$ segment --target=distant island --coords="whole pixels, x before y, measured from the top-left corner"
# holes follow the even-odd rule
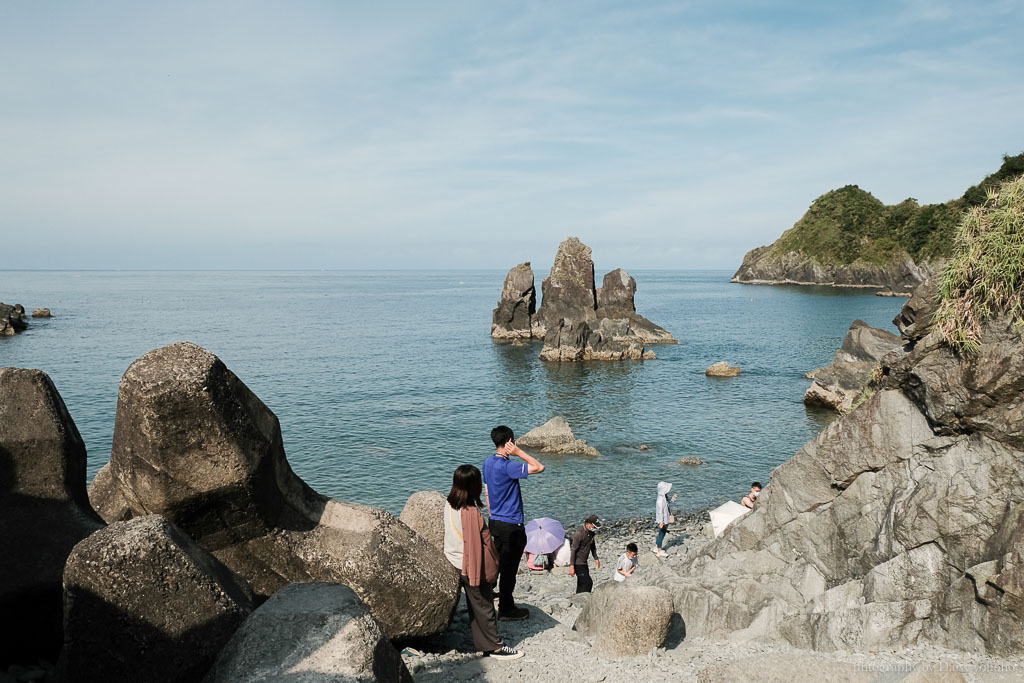
[[[772,244],[749,250],[731,282],[754,284],[810,284],[875,288],[896,294],[908,295],[952,252],[955,229],[964,210],[984,204],[988,192],[1005,180],[1024,173],[1023,153],[1015,156],[1005,155],[999,169],[965,191],[961,197],[939,204],[919,205],[915,198],[909,198],[895,205],[886,205],[856,184],[829,191],[817,198],[799,221]]]

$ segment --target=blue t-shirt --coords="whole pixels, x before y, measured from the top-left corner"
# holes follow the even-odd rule
[[[512,461],[495,454],[483,462],[482,475],[486,487],[490,506],[490,519],[515,524],[524,524],[523,508],[519,480],[528,477],[528,463],[520,461]]]

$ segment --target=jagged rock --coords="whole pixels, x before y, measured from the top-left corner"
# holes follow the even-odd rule
[[[737,366],[729,366],[727,362],[722,361],[714,364],[707,368],[705,374],[711,377],[734,377],[739,375],[741,371],[741,368]]]
[[[561,416],[556,416],[541,426],[535,428],[517,439],[516,443],[523,448],[534,449],[550,453],[579,454],[596,456],[600,455],[597,449],[591,446],[584,440],[576,438],[565,418]]]
[[[259,596],[269,596],[290,582],[325,581],[346,583],[365,602],[390,637],[431,635],[445,630],[458,597],[458,575],[433,545],[383,510],[336,501],[319,495],[293,473],[285,456],[278,418],[217,357],[192,343],[176,343],[148,353],[131,365],[121,380],[109,473],[97,482],[104,489],[92,492],[101,512],[120,511],[119,516],[162,514],[247,581]]]
[[[655,359],[654,351],[645,348],[635,335],[628,320],[611,320],[607,319],[576,322],[563,319],[557,325],[548,328],[540,358],[547,361],[634,360],[646,360]]]
[[[122,682],[184,683],[201,679],[236,629],[253,610],[253,593],[243,581],[163,518],[155,515],[112,524],[76,545],[67,562],[64,574],[65,596],[65,642],[57,667],[62,680]]]
[[[596,290],[597,309],[596,314],[598,319],[629,320],[630,336],[645,344],[670,343],[678,343],[669,332],[637,313],[635,307],[636,281],[624,270],[620,268],[606,274],[603,279],[602,287]]]
[[[545,332],[543,324],[536,314],[536,294],[533,271],[528,261],[511,268],[506,277],[498,306],[493,310],[491,336],[500,340],[518,340],[534,338],[543,339]]]
[[[308,683],[343,681],[372,681],[409,683],[413,680],[399,654],[388,640],[384,632],[352,590],[342,584],[324,583],[303,583],[286,586],[254,612],[241,626],[219,656],[204,683],[256,683],[287,680]]]
[[[900,337],[886,331],[871,327],[861,320],[855,320],[845,336],[841,348],[836,352],[831,364],[807,374],[815,381],[805,394],[804,402],[809,405],[818,405],[844,412],[851,409],[856,399],[868,385],[879,363],[888,353],[899,350],[902,344]]]
[[[49,377],[39,370],[1,368],[0,373],[0,558],[0,611],[8,627],[0,643],[0,669],[13,662],[35,662],[39,657],[54,661],[62,643],[62,571],[74,545],[104,525],[89,505],[86,493],[86,447],[64,403]]]
[[[920,339],[910,353],[890,353],[883,360],[877,393],[858,409],[828,426],[788,461],[775,470],[754,511],[739,520],[685,565],[682,578],[664,582],[691,635],[780,642],[817,650],[865,650],[925,644],[1003,655],[1024,651],[1024,459],[1024,337],[1020,328],[1004,318],[987,323],[978,353],[960,357],[933,332]]]
[[[901,335],[906,342],[911,345],[926,335],[930,329],[933,317],[939,305],[936,276],[932,276],[919,286],[902,308],[899,314],[894,318],[893,323],[900,331]]]
[[[677,463],[689,466],[700,466],[706,464],[701,459],[695,456],[688,456],[677,460]]]
[[[593,649],[597,654],[612,657],[644,654],[662,645],[668,633],[673,611],[673,603],[670,594],[662,588],[631,583],[609,581],[597,587],[577,619],[574,628],[583,635],[594,640]]]
[[[33,318],[51,318],[52,316],[51,312],[49,308],[38,308],[33,310],[32,315]]]
[[[764,284],[828,285],[846,287],[876,288],[899,294],[909,294],[932,273],[934,266],[928,263],[917,264],[909,258],[882,266],[877,266],[858,261],[850,264],[823,264],[799,250],[779,254],[769,246],[761,246],[748,252],[731,280],[735,283]]]
[[[444,494],[436,491],[422,491],[413,494],[407,501],[400,515],[401,521],[436,547],[443,550],[444,538],[444,513],[446,498]]]
[[[542,290],[543,298],[539,314],[548,332],[562,320],[566,319],[579,322],[596,319],[596,299],[594,266],[591,256],[592,250],[577,238],[570,237],[559,245],[555,260],[548,277],[542,281]]]
[[[24,330],[27,326],[24,320],[24,309],[19,305],[11,306],[0,302],[0,336],[12,336],[17,333]]]

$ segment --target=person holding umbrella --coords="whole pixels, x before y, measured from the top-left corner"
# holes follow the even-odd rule
[[[602,568],[594,541],[596,530],[602,526],[597,514],[593,514],[588,517],[585,522],[574,534],[571,543],[571,561],[569,575],[577,577],[577,584],[576,593],[591,592],[593,583],[589,570],[589,554],[593,554],[597,569]]]
[[[517,659],[525,654],[507,647],[497,632],[497,621],[493,600],[493,584],[498,574],[498,558],[481,511],[482,478],[479,469],[472,465],[463,464],[454,471],[452,487],[447,497],[444,513],[445,518],[444,555],[460,573],[460,585],[465,593],[470,625],[475,647],[486,655],[498,659]]]
[[[559,521],[549,518],[538,518],[527,523],[525,527],[527,539],[525,550],[529,555],[527,566],[530,570],[540,571],[544,569],[550,569],[553,562],[549,554],[553,553],[559,549],[565,540],[565,530]]]

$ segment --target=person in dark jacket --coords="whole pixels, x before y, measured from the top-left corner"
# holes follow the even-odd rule
[[[571,541],[570,558],[571,563],[569,572],[570,576],[576,576],[577,580],[576,593],[592,592],[593,583],[589,569],[589,554],[593,554],[597,569],[602,568],[594,540],[596,531],[601,527],[601,523],[597,515],[590,515],[583,524],[574,534]]]

